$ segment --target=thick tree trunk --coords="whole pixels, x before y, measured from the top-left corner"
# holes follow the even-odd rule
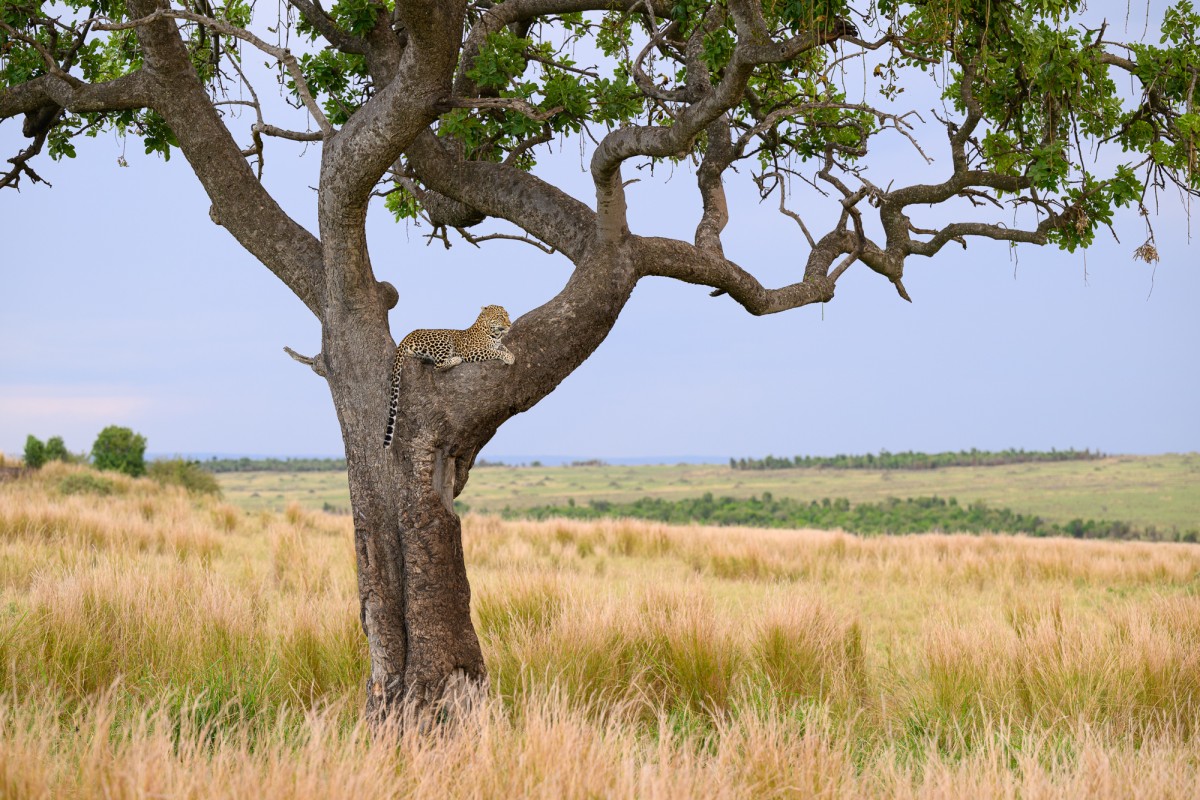
[[[323,334],[323,363],[345,444],[354,522],[361,619],[371,658],[366,701],[367,713],[375,719],[435,710],[453,713],[486,685],[486,672],[479,643],[470,619],[470,594],[463,555],[460,522],[452,507],[477,450],[491,434],[449,425],[445,399],[437,397],[431,368],[414,360],[404,369],[400,409],[393,444],[386,450],[382,447],[394,343],[389,331],[387,312],[397,302],[394,288],[371,277],[361,210],[348,213],[322,203],[322,239],[329,270]]]
[[[460,522],[452,507],[458,479],[466,467],[459,457],[472,458],[474,450],[460,453],[434,407],[414,408],[414,402],[403,402],[394,440],[388,451],[382,448],[391,347],[364,347],[373,338],[361,323],[327,333],[325,356],[330,384],[345,440],[353,514],[362,624],[368,641],[370,663],[366,703],[368,714],[376,717],[463,704],[485,685],[486,673],[480,648],[470,617],[470,592],[463,555]],[[421,374],[429,369],[414,360],[405,375],[406,382],[433,377]]]
[[[404,687],[406,700],[422,708],[441,703],[457,704],[470,703],[473,693],[486,685],[486,671],[480,645],[470,618],[470,589],[466,574],[460,521],[453,507],[458,462],[451,444],[438,438],[437,427],[428,420],[417,418],[399,426],[401,477],[400,522],[405,581],[404,594],[408,642]]]

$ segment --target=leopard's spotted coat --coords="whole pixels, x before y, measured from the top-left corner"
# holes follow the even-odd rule
[[[426,361],[433,362],[438,370],[446,370],[465,362],[476,362],[499,360],[510,366],[516,359],[500,342],[512,325],[507,312],[501,305],[485,305],[474,324],[466,330],[438,329],[419,329],[408,334],[396,348],[392,369],[390,402],[383,447],[391,446],[398,409],[401,368],[405,355],[414,355]]]

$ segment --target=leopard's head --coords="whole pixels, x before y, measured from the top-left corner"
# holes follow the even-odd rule
[[[506,309],[498,305],[483,306],[475,325],[482,327],[492,336],[499,337],[507,333],[512,326]]]

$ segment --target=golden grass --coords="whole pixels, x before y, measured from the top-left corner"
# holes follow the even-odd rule
[[[52,465],[31,478],[0,485],[0,797],[710,797],[881,796],[1192,797],[1200,776],[1200,546],[937,535],[866,539],[831,532],[680,528],[634,522],[508,522],[472,514],[463,521],[476,621],[492,678],[491,696],[474,718],[435,735],[367,735],[357,716],[365,677],[349,521],[294,506],[281,515],[248,512],[143,481],[107,476],[109,488],[97,488],[80,468]]]

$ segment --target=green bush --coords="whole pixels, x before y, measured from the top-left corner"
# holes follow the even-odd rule
[[[60,461],[66,463],[72,462],[73,458],[65,446],[64,439],[60,436],[55,436],[48,439],[45,446],[45,457],[46,461]]]
[[[43,466],[46,460],[46,447],[44,443],[31,434],[27,438],[24,451],[24,462],[26,467],[32,469],[38,469]]]
[[[82,494],[93,494],[103,496],[110,495],[117,491],[117,487],[111,480],[95,474],[86,472],[66,476],[59,482],[58,489],[63,495]]]
[[[194,493],[221,496],[221,490],[218,482],[214,475],[203,468],[199,462],[177,458],[165,460],[152,461],[147,470],[147,476],[162,485],[176,485]]]
[[[128,428],[117,426],[109,426],[100,432],[92,448],[92,460],[95,467],[102,470],[118,471],[133,477],[143,476],[146,472],[144,457],[146,442],[145,438]]]

